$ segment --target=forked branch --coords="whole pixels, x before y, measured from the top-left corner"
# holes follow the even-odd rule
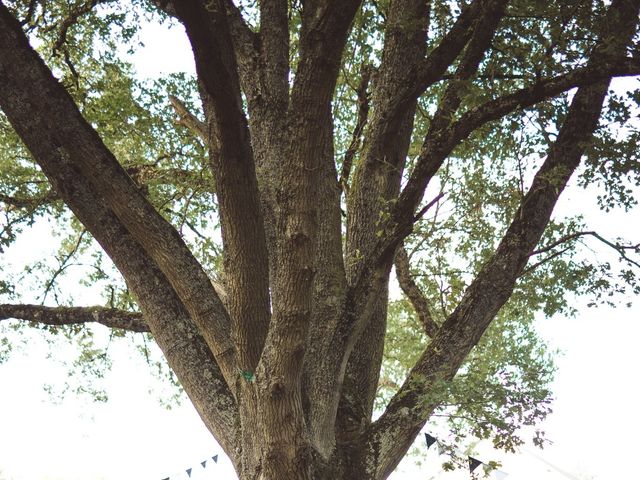
[[[640,262],[628,256],[628,252],[640,253],[640,243],[634,244],[623,244],[618,242],[614,242],[607,239],[594,231],[582,231],[567,235],[543,247],[532,252],[531,257],[545,253],[552,252],[546,257],[536,262],[529,266],[522,272],[521,276],[526,275],[542,265],[568,251],[572,247],[568,246],[554,252],[555,247],[563,246],[581,237],[590,236],[616,251],[622,260],[633,266],[640,268]]]
[[[369,434],[372,448],[379,452],[378,470],[379,478],[385,478],[395,466],[437,405],[436,401],[425,401],[424,396],[437,382],[450,381],[472,348],[476,344],[499,310],[510,297],[517,280],[545,230],[554,207],[569,178],[576,169],[598,123],[609,81],[605,80],[579,89],[575,95],[565,121],[554,145],[550,146],[546,160],[538,172],[497,249],[468,287],[458,305],[427,347],[398,392],[390,402],[385,412],[373,425]],[[599,42],[588,63],[597,65],[617,57],[622,57],[637,28],[640,1],[614,0],[606,17],[602,19]]]

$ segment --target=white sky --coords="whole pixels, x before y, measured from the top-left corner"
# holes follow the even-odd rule
[[[188,402],[172,410],[165,410],[149,390],[158,388],[141,359],[131,357],[126,349],[116,344],[112,348],[114,366],[106,381],[110,400],[105,404],[92,404],[86,400],[69,398],[54,406],[42,387],[45,383],[63,383],[67,369],[48,358],[45,343],[36,335],[29,334],[28,347],[14,354],[0,369],[0,480],[95,479],[109,480],[187,478],[184,469],[192,467],[194,480],[208,478],[235,479],[230,462],[216,444]],[[515,480],[640,478],[636,460],[637,433],[640,429],[640,381],[636,369],[638,364],[637,341],[640,336],[640,304],[630,309],[589,309],[580,305],[577,318],[539,319],[538,329],[551,345],[565,352],[557,361],[558,373],[553,388],[556,397],[554,412],[542,427],[554,443],[543,451],[528,446],[515,455],[505,455],[483,444],[478,446],[477,459],[503,461],[502,470]],[[144,34],[145,49],[134,58],[139,72],[143,76],[193,69],[191,53],[180,28],[150,26]],[[560,204],[559,211],[571,211],[577,207],[586,212],[591,225],[615,237],[623,233],[630,239],[640,240],[639,210],[626,214],[600,214],[593,206],[593,200],[572,187]],[[393,479],[468,479],[467,471],[440,475],[438,452],[434,446],[427,452],[425,444],[420,468],[414,465],[416,459],[407,459]],[[31,255],[46,234],[46,226],[41,225],[23,238],[21,250],[13,250],[11,260],[18,263],[21,255]],[[203,469],[198,462],[219,453],[219,462]]]

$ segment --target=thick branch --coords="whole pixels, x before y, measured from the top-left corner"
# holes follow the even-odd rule
[[[270,107],[280,112],[285,112],[288,103],[289,87],[289,35],[288,0],[263,0],[260,4],[260,74],[264,76],[263,83]]]
[[[300,42],[300,58],[292,91],[291,106],[295,114],[302,115],[306,108],[311,107],[311,112],[316,112],[319,107],[331,101],[348,32],[361,0],[330,0],[316,5],[311,2],[303,5],[302,20],[302,28]],[[314,97],[308,96],[310,89],[314,89]],[[311,100],[312,104],[303,103]]]
[[[397,252],[395,258],[396,275],[401,288],[410,301],[416,312],[426,334],[431,338],[435,336],[439,328],[439,326],[432,317],[427,299],[411,276],[409,260],[407,253],[404,247],[400,247]]]
[[[301,387],[307,337],[313,316],[314,272],[326,269],[317,265],[316,254],[322,248],[330,255],[330,265],[341,260],[338,189],[332,149],[333,135],[331,103],[348,31],[361,0],[330,0],[321,4],[303,3],[299,60],[284,126],[288,136],[274,139],[268,134],[257,141],[272,141],[282,150],[273,152],[265,159],[272,170],[269,179],[272,184],[275,226],[274,230],[277,264],[272,280],[273,316],[257,374],[257,386],[263,393],[260,397],[260,405],[266,424],[274,427],[266,429],[263,468],[264,477],[282,477],[282,465],[289,465],[288,475],[307,479],[306,464],[311,450],[303,410]],[[328,218],[317,219],[320,212],[327,212],[331,217],[329,228],[322,232],[318,225]],[[321,207],[318,203],[318,194],[322,194],[321,202],[327,202]],[[279,392],[277,396],[266,393],[275,389]],[[276,427],[288,423],[288,430]],[[339,222],[334,222],[336,212]],[[295,438],[305,438],[301,443]]]
[[[176,10],[187,31],[193,50],[199,78],[203,88],[203,103],[209,127],[208,138],[211,165],[215,177],[222,229],[226,287],[229,293],[229,306],[232,319],[232,335],[237,348],[239,368],[245,371],[254,371],[263,346],[270,318],[268,256],[252,148],[247,123],[243,109],[236,59],[224,2],[210,2],[206,7],[196,0],[176,3]]]
[[[412,133],[416,101],[408,102],[398,111],[395,104],[396,92],[408,83],[412,83],[415,72],[424,61],[430,16],[430,3],[422,0],[393,0],[389,5],[381,65],[375,74],[371,96],[371,108],[360,160],[354,172],[347,199],[346,273],[350,285],[357,276],[363,261],[377,240],[380,219],[384,218],[399,189]],[[328,371],[339,381],[344,374],[339,410],[337,434],[339,441],[347,441],[357,436],[370,420],[378,382],[386,327],[386,311],[388,292],[388,279],[392,262],[390,257],[387,263],[367,278],[366,287],[373,292],[370,303],[364,296],[354,295],[352,288],[348,287],[345,313],[335,328],[338,338],[327,355],[337,357],[336,364],[339,368],[347,360],[346,370]]]
[[[9,120],[56,188],[59,192],[64,169],[74,169],[76,177],[84,177],[94,190],[116,215],[163,271],[201,329],[229,382],[233,384],[236,374],[227,313],[211,284],[207,275],[181,239],[178,233],[141,194],[138,188],[103,143],[97,134],[82,116],[74,102],[29,44],[19,25],[4,6],[0,6],[0,82],[4,85],[0,92],[0,104]]]
[[[39,305],[23,304],[0,304],[0,320],[11,319],[16,319],[39,323],[52,326],[58,326],[89,323],[98,323],[110,328],[120,329],[135,332],[150,332],[149,327],[142,317],[141,313],[134,312],[98,306],[86,307],[48,307]]]
[[[395,134],[394,138],[380,144],[377,150],[373,147],[385,138],[380,136],[387,127],[384,123],[389,117],[375,117],[377,104],[374,103],[374,118],[380,123],[377,135],[365,143],[371,146],[357,174],[350,203],[353,210],[349,219],[347,241],[350,253],[357,252],[362,258],[349,270],[350,288],[348,296],[355,306],[350,308],[355,314],[350,320],[355,335],[365,328],[363,338],[355,349],[372,349],[371,345],[379,345],[378,352],[382,351],[384,328],[378,328],[378,337],[374,340],[369,333],[374,331],[374,325],[367,325],[378,310],[378,299],[383,293],[396,250],[399,242],[386,242],[385,225],[381,218],[389,218],[389,211],[394,212],[397,206],[394,202],[400,186],[400,178],[406,157],[413,114],[413,109],[402,128]],[[449,83],[437,112],[430,125],[429,136],[445,127],[460,104],[460,99],[468,80],[476,71],[504,12],[506,0],[475,1],[459,18],[452,32],[462,28],[462,40],[450,36],[451,31],[441,43],[442,50],[431,54],[431,73],[440,75],[444,73],[446,61],[453,62],[462,48],[467,45],[456,71],[456,80]],[[398,72],[378,93],[386,94],[379,99],[385,113],[396,107],[388,98],[396,98],[394,89],[390,89],[398,77],[401,81],[407,70],[407,60],[412,66],[415,53],[426,32],[415,28],[407,31],[403,43],[412,46],[408,58],[406,48],[388,53],[393,62],[390,66]],[[413,18],[424,18],[424,5],[412,3],[416,11],[408,10],[405,2],[398,2],[392,5],[405,7],[394,13],[399,30],[406,24],[415,25]],[[389,39],[391,45],[403,38],[391,29]],[[412,83],[410,79],[397,85],[400,90]],[[362,392],[347,395],[353,398],[363,398]],[[400,131],[403,136],[401,149],[397,148]],[[355,371],[353,376],[360,382],[363,376]],[[373,383],[369,388],[369,392],[374,392],[376,387]],[[378,75],[384,75],[384,62]],[[385,321],[381,318],[377,318],[378,326]],[[369,133],[376,132],[374,122]],[[414,219],[413,215],[408,219],[411,226]],[[354,357],[363,356],[356,351]],[[344,386],[349,386],[348,376]],[[362,424],[357,418],[353,423]],[[375,362],[382,360],[379,355]]]
[[[236,431],[237,413],[234,399],[205,341],[166,278],[112,211],[107,208],[105,199],[94,192],[89,182],[70,165],[60,161],[60,151],[46,149],[34,153],[56,157],[44,163],[49,166],[55,159],[60,163],[51,182],[62,198],[105,250],[125,278],[132,291],[136,295],[151,333],[208,427],[227,452],[234,453],[238,447]],[[41,143],[46,146],[51,140],[46,129],[38,132]]]
[[[422,198],[428,182],[454,147],[443,149],[441,137],[446,136],[451,128],[451,120],[460,107],[462,95],[466,89],[470,80],[478,70],[481,61],[490,45],[499,23],[505,12],[507,0],[495,0],[487,3],[479,20],[474,26],[468,46],[455,72],[455,79],[451,80],[446,89],[437,111],[432,120],[415,167],[407,184],[399,197],[391,216],[392,231],[385,240],[388,244],[380,247],[380,254],[384,255],[393,250],[395,245],[410,232],[415,220],[414,214]],[[375,253],[373,262],[377,261]]]
[[[209,429],[230,455],[238,449],[237,426],[237,412],[234,399],[205,341],[166,278],[130,233],[122,225],[113,212],[106,207],[106,201],[92,190],[91,185],[68,164],[62,163],[56,177],[52,182],[61,197],[101,245],[123,275],[138,301],[152,335]],[[40,141],[48,142],[47,131],[42,131]],[[48,150],[47,155],[60,156],[59,152]]]
[[[415,220],[414,214],[427,183],[420,183],[424,178],[424,171],[428,163],[424,158],[426,152],[431,153],[431,144],[448,130],[452,117],[460,106],[462,95],[470,78],[475,74],[484,55],[491,42],[507,4],[507,0],[488,0],[484,2],[478,2],[477,15],[468,30],[469,43],[456,69],[455,80],[450,81],[432,121],[424,143],[423,149],[408,183],[394,207],[389,223],[397,230],[390,235],[382,236],[382,240],[375,245],[369,242],[370,246],[364,253],[366,261],[361,263],[368,268],[385,263],[384,256],[393,257],[401,235],[406,235],[410,230]],[[354,277],[353,284],[364,282],[368,273],[362,269]],[[465,21],[459,18],[460,25],[465,25]],[[460,16],[469,15],[467,11]],[[381,157],[388,161],[386,155]],[[441,45],[447,40],[446,36]],[[376,226],[380,229],[384,226]]]
[[[239,8],[234,4],[233,0],[224,0],[223,3],[226,11],[230,34],[233,42],[236,57],[241,69],[246,69],[248,72],[253,70],[255,73],[255,60],[257,56],[257,47],[259,40],[258,35],[253,32],[243,17]]]
[[[501,118],[518,109],[528,107],[576,87],[590,85],[614,76],[625,76],[640,75],[640,59],[627,58],[625,59],[603,59],[598,62],[589,63],[587,66],[553,78],[540,81],[531,86],[489,102],[464,114],[447,128],[442,129],[427,137],[424,144],[416,166],[394,209],[391,232],[386,240],[390,245],[409,234],[414,217],[413,213],[417,207],[427,186],[451,151],[474,131],[486,123]],[[381,252],[386,250],[380,247]]]
[[[445,73],[462,51],[470,38],[473,31],[474,24],[482,14],[483,10],[490,7],[494,2],[490,0],[475,0],[463,10],[450,30],[426,59],[416,65],[407,65],[403,75],[409,81],[399,82],[396,89],[389,92],[388,103],[385,113],[386,121],[380,132],[376,132],[374,138],[384,142],[394,132],[397,125],[407,110],[427,88],[441,80]]]
[[[371,448],[379,452],[378,478],[384,478],[395,466],[437,405],[432,402],[425,402],[423,397],[438,381],[450,381],[466,357],[502,306],[510,296],[517,279],[542,235],[550,218],[554,206],[569,178],[579,164],[586,145],[596,127],[609,82],[604,81],[592,86],[580,88],[574,97],[566,119],[554,145],[550,147],[547,158],[535,177],[532,185],[495,253],[483,267],[465,292],[460,303],[425,350],[401,388],[370,432]],[[606,19],[603,19],[603,35],[589,62],[596,63],[612,56],[622,56],[635,31],[640,7],[640,1],[617,0],[613,2]]]

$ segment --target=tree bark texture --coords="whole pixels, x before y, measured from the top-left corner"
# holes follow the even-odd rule
[[[260,1],[260,29],[251,28],[231,0],[154,2],[182,22],[192,45],[205,117],[204,123],[188,113],[178,99],[171,100],[184,122],[208,143],[219,208],[224,256],[224,302],[176,230],[158,214],[79,110],[35,50],[10,10],[0,2],[0,107],[52,184],[56,197],[62,199],[113,260],[137,298],[141,314],[96,308],[60,310],[35,306],[0,305],[0,319],[11,317],[53,325],[94,322],[113,328],[151,332],[208,428],[232,460],[242,480],[335,479],[384,480],[395,468],[436,406],[421,401],[435,382],[450,381],[508,297],[549,222],[556,201],[579,162],[597,124],[611,76],[638,74],[640,65],[625,54],[636,30],[640,0],[614,0],[600,23],[599,38],[586,66],[556,77],[538,79],[535,84],[463,112],[458,111],[470,81],[476,74],[509,7],[508,0],[474,0],[467,5],[437,46],[426,54],[432,4],[423,0],[390,0],[381,63],[358,95],[369,103],[355,135],[364,139],[356,161],[350,158],[339,182],[334,141],[332,100],[350,27],[361,6],[360,0],[308,0],[302,3],[296,67],[292,66],[287,0]],[[425,190],[451,152],[480,126],[579,86],[560,132],[496,250],[469,285],[458,306],[441,326],[432,319],[427,303],[411,279],[409,260],[402,246],[420,210]],[[385,335],[389,278],[395,260],[399,282],[411,300],[431,341],[404,383],[377,421],[372,419]],[[411,172],[405,172],[418,100],[429,87],[443,80],[448,77]]]

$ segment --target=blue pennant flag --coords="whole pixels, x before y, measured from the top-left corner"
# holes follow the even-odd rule
[[[192,468],[188,468],[187,470],[186,468],[186,472],[189,478],[191,478]]]
[[[213,456],[212,459],[214,463],[217,463],[218,461],[218,456],[217,454]]]
[[[204,468],[206,468],[206,464],[207,460],[203,460],[205,461],[200,462],[201,466]]]
[[[425,433],[425,437],[427,445],[427,449],[429,449],[437,440],[436,438],[427,433]]]

